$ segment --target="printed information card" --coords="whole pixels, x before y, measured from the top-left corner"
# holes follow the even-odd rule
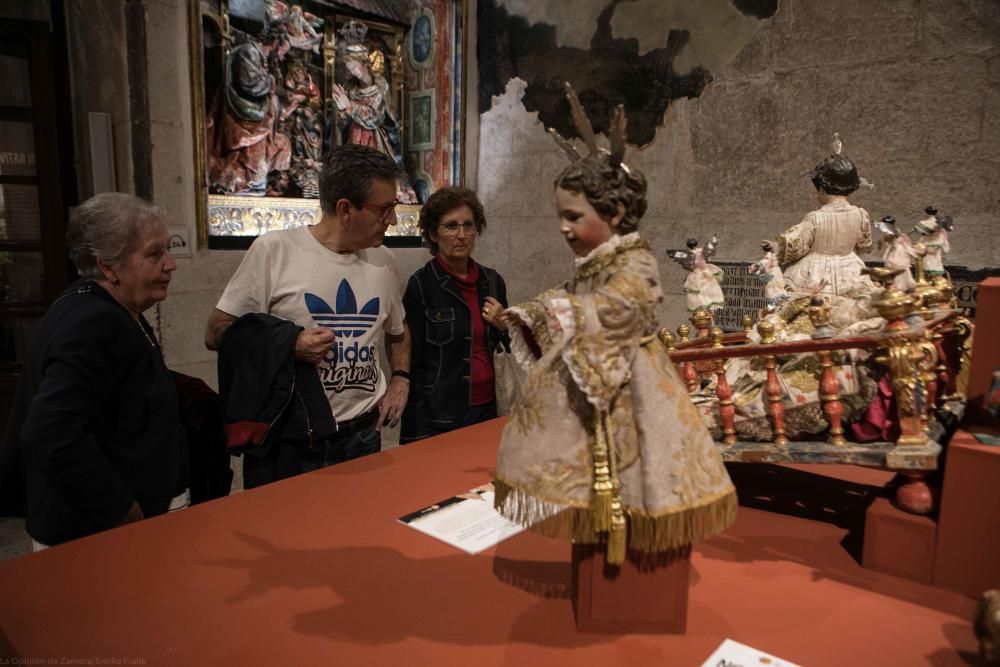
[[[701,667],[801,667],[800,665],[781,659],[730,639],[725,639],[712,655],[703,663]]]
[[[444,500],[399,518],[400,522],[423,533],[470,554],[477,554],[523,531],[524,527],[503,517],[494,510],[494,490],[492,484],[487,484]]]

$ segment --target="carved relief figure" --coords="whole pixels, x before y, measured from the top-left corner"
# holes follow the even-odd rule
[[[211,192],[225,194],[244,194],[262,196],[268,191],[268,175],[273,171],[286,171],[289,167],[291,149],[288,137],[276,130],[277,103],[274,78],[268,71],[264,55],[259,46],[251,41],[233,47],[226,60],[224,85],[217,94],[206,121],[206,137],[209,155],[209,183]]]
[[[351,78],[346,87],[335,83],[332,90],[332,96],[342,120],[347,122],[343,137],[345,143],[357,144],[373,148],[392,157],[402,166],[401,156],[394,144],[399,144],[390,135],[398,136],[399,128],[389,84],[381,73],[373,70],[371,56],[382,56],[378,51],[370,51],[365,42],[367,28],[362,22],[351,20],[340,29],[341,41],[340,55]],[[418,199],[410,186],[404,184],[398,194],[400,203],[415,203]]]
[[[267,23],[275,35],[274,46],[277,50],[279,59],[283,59],[285,54],[290,48],[294,48],[319,54],[323,36],[317,31],[322,28],[323,21],[311,13],[304,11],[300,5],[290,5],[280,0],[264,0]]]

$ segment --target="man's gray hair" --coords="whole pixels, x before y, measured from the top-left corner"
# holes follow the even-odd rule
[[[144,232],[154,223],[163,221],[158,207],[134,195],[108,192],[96,195],[75,208],[70,217],[67,232],[68,253],[81,277],[95,279],[104,277],[98,265],[98,259],[111,266],[116,265],[137,248]]]
[[[366,202],[372,193],[372,181],[376,178],[393,181],[400,177],[403,173],[392,157],[371,148],[352,144],[345,144],[332,149],[323,157],[323,166],[319,176],[319,196],[322,212],[331,215],[335,214],[337,202],[341,199],[347,199],[356,207]]]

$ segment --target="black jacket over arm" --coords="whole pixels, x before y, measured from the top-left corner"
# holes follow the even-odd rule
[[[0,487],[22,489],[29,535],[43,544],[53,545],[113,527],[126,515],[134,501],[148,517],[166,512],[170,499],[188,487],[187,447],[178,411],[176,391],[159,349],[151,343],[152,333],[145,321],[137,322],[115,299],[96,283],[82,280],[69,288],[49,309],[36,327],[18,385],[0,458]]]
[[[244,451],[265,456],[276,439],[311,441],[328,437],[337,431],[336,422],[315,366],[306,362],[296,361],[294,355],[296,339],[303,329],[292,322],[261,313],[251,313],[241,317],[226,329],[220,342],[218,354],[218,373],[227,443],[232,453]]]
[[[409,442],[430,435],[430,425],[437,431],[447,430],[460,424],[470,406],[471,392],[472,316],[481,317],[480,313],[471,314],[457,282],[432,259],[410,277],[404,294],[403,301],[411,336],[411,384],[408,402],[402,419],[400,441]],[[494,270],[479,264],[478,294],[480,311],[493,283],[493,296],[506,308],[508,304],[504,279]],[[491,355],[501,346],[509,350],[507,335],[485,322],[487,348]]]

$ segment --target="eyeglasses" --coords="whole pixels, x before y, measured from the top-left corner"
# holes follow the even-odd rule
[[[439,229],[442,234],[448,236],[457,236],[460,230],[468,235],[474,234],[476,230],[474,222],[465,222],[463,223],[451,222],[440,224]]]
[[[388,217],[391,212],[394,212],[398,202],[393,202],[384,206],[367,203],[358,204],[358,208],[362,208],[373,212],[382,222]]]

